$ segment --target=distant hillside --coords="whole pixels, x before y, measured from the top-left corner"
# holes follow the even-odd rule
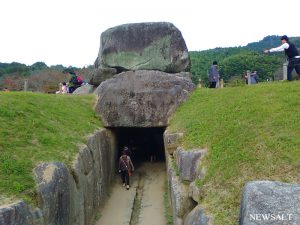
[[[26,65],[18,62],[6,63],[1,63],[0,61],[0,77],[6,74],[18,73],[24,76],[28,76],[32,70],[33,71],[40,70],[50,68],[57,70],[62,70],[65,68],[61,65],[58,65],[49,67],[43,62],[37,62],[29,66]]]
[[[21,63],[15,62],[10,63],[0,63],[0,90],[6,88],[17,91],[23,90],[25,80],[29,81],[28,82],[28,90],[33,92],[54,93],[58,90],[58,84],[62,82],[67,82],[68,78],[67,74],[63,74],[63,71],[70,68],[74,70],[84,79],[85,79],[94,66],[91,65],[84,68],[69,67],[67,68],[61,65],[57,65],[48,67],[44,62],[37,62],[29,66]]]
[[[257,42],[253,42],[246,45],[245,48],[254,51],[258,51],[260,52],[266,49],[268,49],[279,46],[281,44],[280,39],[281,36],[273,35],[272,36],[268,36],[263,38],[263,40]],[[289,41],[295,44],[297,48],[300,48],[300,37],[291,37]]]

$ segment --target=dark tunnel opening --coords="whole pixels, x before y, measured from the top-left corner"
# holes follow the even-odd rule
[[[165,130],[165,127],[145,128],[131,128],[125,127],[123,128],[114,128],[112,129],[115,134],[117,139],[118,151],[118,156],[120,156],[125,145],[130,148],[132,161],[138,166],[140,163],[145,162],[156,161],[165,162],[165,155],[163,138],[163,134]]]

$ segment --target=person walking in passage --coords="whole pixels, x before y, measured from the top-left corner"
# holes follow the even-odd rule
[[[289,42],[289,38],[285,35],[281,37],[281,41],[282,45],[278,47],[269,49],[270,50],[265,50],[264,53],[267,53],[284,51],[288,61],[287,76],[288,81],[292,81],[292,71],[295,69],[299,77],[300,77],[300,58],[299,53],[297,49],[294,44]]]
[[[209,80],[210,84],[209,88],[216,88],[216,85],[219,80],[219,76],[218,65],[217,61],[213,61],[213,63],[210,68],[209,71]]]
[[[126,155],[127,152],[125,151],[123,151],[121,157],[119,159],[119,173],[121,174],[121,178],[123,183],[124,188],[126,185],[126,189],[129,190],[130,186],[129,178],[129,174],[133,172],[134,171],[134,167],[132,162],[130,156]]]

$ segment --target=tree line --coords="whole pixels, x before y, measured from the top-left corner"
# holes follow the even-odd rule
[[[83,68],[71,67],[65,67],[62,65],[56,65],[48,67],[44,62],[37,62],[29,66],[21,63],[15,62],[10,63],[0,63],[0,90],[7,88],[10,90],[18,91],[23,90],[25,81],[27,82],[29,91],[48,93],[55,93],[58,89],[58,85],[63,82],[67,82],[69,78],[68,75],[63,73],[66,69],[71,69],[78,72],[82,78],[86,78],[90,72],[93,68],[92,64]]]
[[[274,53],[268,56],[262,53],[264,49],[275,47],[280,45],[280,36],[272,35],[274,36],[267,36],[261,41],[250,43],[248,45],[241,47],[218,48],[201,51],[190,51],[192,81],[197,84],[201,78],[203,85],[208,85],[208,70],[211,64],[214,60],[218,61],[220,76],[227,84],[237,84],[244,83],[244,77],[247,70],[256,70],[260,81],[276,80],[282,72],[282,65],[285,60],[284,53]],[[10,63],[0,63],[0,89],[6,87],[12,90],[22,90],[24,84],[24,80],[28,80],[29,88],[30,91],[37,91],[41,92],[52,93],[56,91],[58,87],[58,83],[67,81],[67,77],[62,72],[67,68],[61,65],[56,65],[48,67],[44,62],[37,62],[29,66],[16,62]],[[93,68],[93,64],[85,68],[80,68],[72,67],[72,69],[77,71],[84,79]],[[291,37],[290,41],[300,48],[300,37]]]

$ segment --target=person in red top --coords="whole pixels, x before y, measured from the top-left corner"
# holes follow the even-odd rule
[[[134,167],[132,162],[130,158],[130,156],[126,155],[126,151],[123,151],[121,157],[119,159],[119,173],[121,174],[121,178],[123,183],[124,188],[126,184],[126,188],[128,191],[130,187],[129,178],[129,173],[133,172],[134,171]]]

